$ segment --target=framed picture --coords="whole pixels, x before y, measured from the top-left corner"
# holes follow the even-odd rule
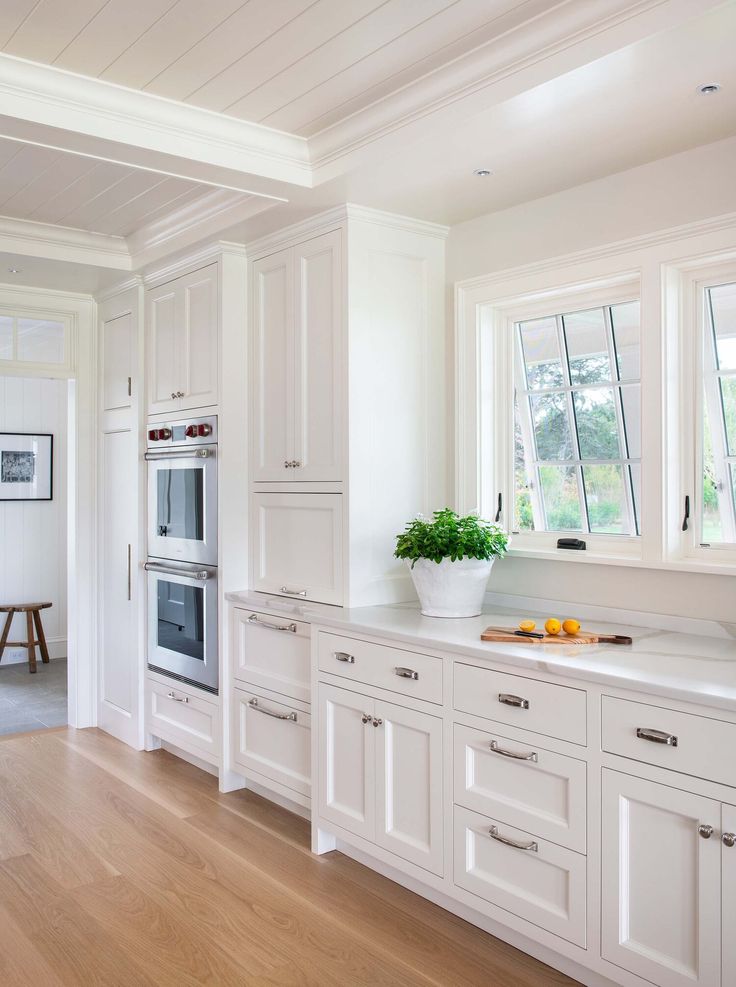
[[[18,501],[51,500],[53,496],[53,434],[15,433],[0,433],[0,501]]]

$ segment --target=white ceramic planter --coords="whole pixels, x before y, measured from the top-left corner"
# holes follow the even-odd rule
[[[439,564],[426,559],[419,559],[410,570],[420,603],[422,614],[426,616],[455,618],[478,616],[481,612],[487,583],[494,560],[463,559],[455,562],[445,557]]]

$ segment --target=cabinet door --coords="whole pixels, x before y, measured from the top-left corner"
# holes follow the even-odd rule
[[[178,321],[179,306],[175,281],[148,291],[146,298],[146,354],[148,369],[148,414],[179,411],[180,401],[175,395],[181,389],[181,334]]]
[[[374,710],[374,700],[336,687],[319,684],[319,735],[318,746],[319,812],[322,817],[367,840],[374,841],[375,825],[375,730],[372,725]]]
[[[181,362],[180,378],[175,389],[185,392],[179,407],[187,410],[216,405],[218,401],[219,334],[218,329],[218,287],[217,264],[212,264],[207,267],[178,279],[176,283],[178,316],[181,332],[180,338]]]
[[[252,414],[253,480],[258,481],[292,481],[295,470],[289,465],[294,459],[294,448],[293,269],[293,250],[287,249],[256,262],[253,266],[253,348],[252,387],[253,399]]]
[[[342,360],[342,324],[343,316],[341,242],[340,230],[314,238],[294,249],[295,304],[294,323],[294,378],[295,424],[293,461],[297,464],[291,471],[295,480],[329,481],[342,479]]]
[[[132,394],[135,338],[133,316],[131,311],[102,323],[103,368],[102,375],[102,412],[130,409],[132,402]]]
[[[604,769],[602,796],[602,952],[603,958],[661,987],[717,987],[721,982],[721,948],[720,891],[721,845],[718,838],[721,804],[697,795]],[[714,826],[713,835],[707,839],[698,834],[700,825]]]
[[[722,932],[723,954],[722,982],[723,986],[736,984],[736,938],[733,933],[733,923],[736,912],[736,806],[722,805],[722,812]]]
[[[376,741],[376,843],[393,853],[440,876],[443,872],[443,817],[442,720],[421,712],[378,701],[373,724]]]
[[[236,688],[234,692],[235,706],[233,760],[247,772],[251,770],[303,795],[309,796],[311,791],[310,774],[310,741],[311,719],[309,714],[274,699]]]

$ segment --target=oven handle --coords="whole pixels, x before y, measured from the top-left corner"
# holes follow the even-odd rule
[[[166,566],[162,564],[150,562],[144,563],[144,569],[148,571],[180,576],[205,581],[210,578],[210,573],[205,570],[184,570]]]
[[[151,452],[147,451],[144,455],[145,461],[155,461],[186,458],[200,458],[205,459],[215,455],[216,447],[200,447],[192,449],[173,451],[163,450]]]

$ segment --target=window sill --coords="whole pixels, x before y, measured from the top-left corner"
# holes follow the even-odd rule
[[[736,576],[736,561],[722,562],[714,562],[692,559],[670,560],[647,560],[625,555],[603,554],[587,551],[514,549],[510,548],[507,554],[510,558],[534,559],[548,561],[602,565],[666,571]]]

